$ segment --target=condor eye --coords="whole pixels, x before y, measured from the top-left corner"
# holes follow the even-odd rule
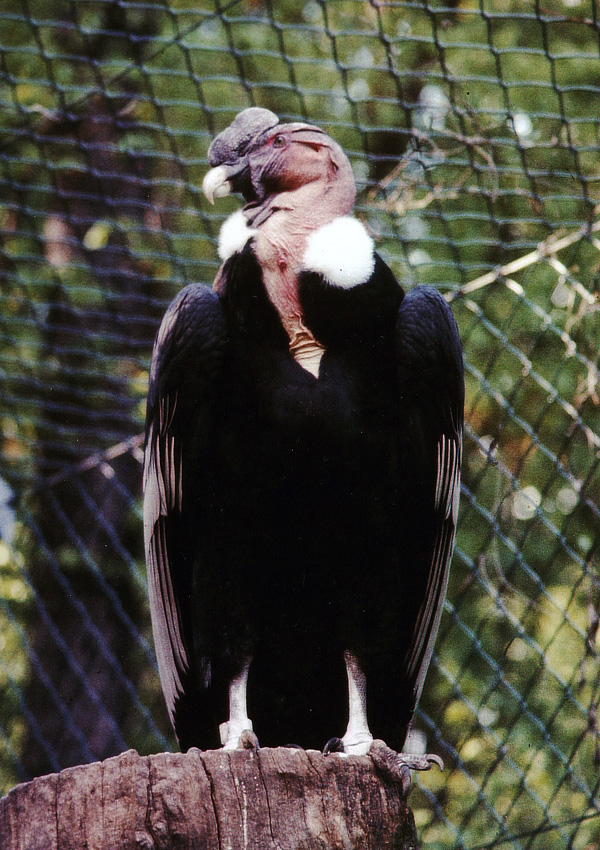
[[[282,148],[286,143],[285,139],[283,136],[279,135],[274,138],[273,143],[273,147],[278,148]]]

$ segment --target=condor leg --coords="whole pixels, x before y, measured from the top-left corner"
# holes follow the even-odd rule
[[[349,709],[349,720],[346,732],[342,739],[343,751],[349,754],[362,755],[369,753],[373,739],[367,722],[366,677],[356,657],[350,651],[345,651],[344,654],[348,683]]]
[[[248,658],[244,663],[239,674],[229,683],[229,720],[221,724],[219,728],[221,741],[224,750],[233,750],[243,746],[241,739],[244,732],[252,732],[253,725],[247,714],[247,683],[250,664],[252,659]]]

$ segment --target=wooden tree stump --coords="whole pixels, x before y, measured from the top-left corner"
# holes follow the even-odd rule
[[[377,769],[369,757],[344,757],[334,754],[325,757],[315,751],[265,748],[230,752],[190,750],[187,754],[163,754],[141,757],[133,750],[105,761],[71,768],[19,785],[0,801],[0,847],[4,850],[177,850],[352,850],[417,850],[414,822],[401,785]]]

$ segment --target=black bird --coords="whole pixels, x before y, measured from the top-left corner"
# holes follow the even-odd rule
[[[459,497],[464,387],[461,347],[453,314],[436,290],[423,286],[404,293],[361,223],[350,215],[356,193],[351,167],[341,148],[319,128],[301,123],[280,124],[273,112],[255,107],[244,111],[212,142],[203,189],[209,200],[239,191],[247,204],[224,223],[218,243],[222,264],[212,290],[202,285],[187,286],[170,305],[158,333],[153,353],[147,409],[144,520],[152,619],[161,683],[180,748],[210,748],[220,743],[234,749],[252,725],[262,745],[320,746],[332,735],[342,735],[339,747],[352,754],[369,752],[373,733],[397,749],[402,746],[423,686],[441,614],[454,542]]]

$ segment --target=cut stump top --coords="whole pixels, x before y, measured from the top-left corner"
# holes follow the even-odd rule
[[[132,750],[105,761],[71,768],[19,785],[0,801],[0,847],[5,850],[176,850],[180,848],[216,850],[386,850],[417,850],[414,822],[400,784],[379,772],[369,757],[344,756],[287,748],[230,751],[191,751],[187,753],[140,756]]]

